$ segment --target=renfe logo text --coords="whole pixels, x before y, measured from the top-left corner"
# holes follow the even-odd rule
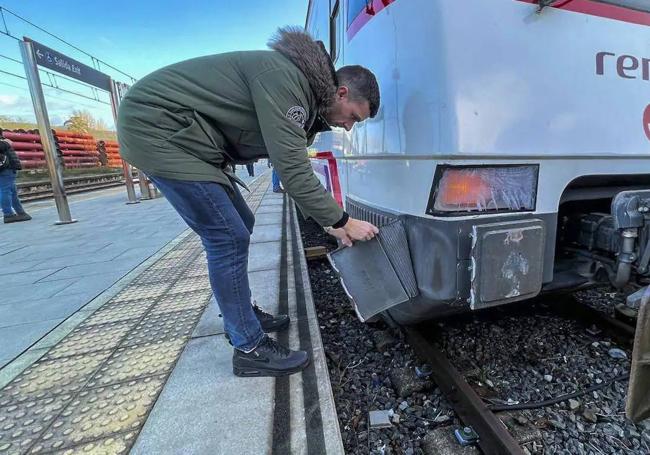
[[[596,55],[596,75],[604,75],[606,71],[610,74],[616,71],[619,77],[627,79],[641,79],[646,81],[650,81],[650,58],[639,58],[632,55],[623,54],[618,56],[614,53],[610,52],[598,52]]]

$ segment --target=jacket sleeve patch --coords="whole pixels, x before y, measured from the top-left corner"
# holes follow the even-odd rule
[[[286,112],[286,117],[297,125],[301,128],[304,128],[306,122],[307,116],[306,110],[300,106],[293,106]]]

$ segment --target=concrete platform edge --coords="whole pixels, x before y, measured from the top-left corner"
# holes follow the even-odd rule
[[[325,355],[325,351],[321,336],[318,318],[316,312],[305,254],[297,214],[298,212],[297,207],[293,214],[297,232],[291,233],[297,237],[297,242],[300,252],[300,266],[305,294],[305,302],[312,317],[308,314],[310,333],[314,344],[313,349],[313,360],[319,378],[325,378],[325,381],[319,381],[319,394],[323,419],[323,423],[328,454],[339,454],[343,455],[345,452],[341,435],[338,417]],[[328,437],[325,421],[330,423],[330,430],[335,434]],[[334,419],[329,419],[325,416],[332,416]]]

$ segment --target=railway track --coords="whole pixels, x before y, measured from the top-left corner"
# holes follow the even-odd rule
[[[604,388],[613,382],[627,380],[630,375],[624,374],[598,386],[588,388],[576,393],[563,395],[547,401],[508,405],[490,405],[484,401],[449,359],[447,355],[438,345],[438,339],[433,333],[430,325],[423,324],[419,326],[401,327],[411,345],[420,359],[431,366],[433,380],[449,401],[462,422],[478,436],[475,442],[485,455],[522,455],[526,453],[499,416],[498,412],[504,412],[548,407]],[[570,317],[586,325],[591,325],[606,333],[623,345],[631,347],[633,343],[635,327],[613,318],[582,303],[565,301],[551,305],[552,310],[565,317]]]
[[[106,173],[104,174],[70,177],[64,178],[64,183],[67,194],[73,194],[103,189],[123,185],[124,183],[122,175],[114,173]],[[48,180],[41,180],[32,182],[22,182],[17,184],[18,191],[21,201],[34,201],[52,198],[53,194],[50,181]]]

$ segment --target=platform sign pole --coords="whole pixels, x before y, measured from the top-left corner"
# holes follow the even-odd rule
[[[72,219],[68,203],[63,180],[60,160],[56,152],[56,144],[49,121],[45,100],[32,44],[32,42],[20,41],[19,44],[28,84],[40,133],[41,143],[44,150],[54,198],[59,218],[55,224],[67,224],[76,222],[76,219]]]
[[[153,199],[153,197],[147,176],[141,171],[143,170],[138,169],[138,177],[141,194],[141,200],[148,200]]]
[[[132,171],[130,164],[122,160],[122,167],[128,199],[127,204],[136,204],[140,202],[137,198],[135,192]],[[118,114],[118,110],[121,98],[120,89],[116,81],[111,80],[111,89],[110,94],[112,111],[115,123],[117,126]]]

